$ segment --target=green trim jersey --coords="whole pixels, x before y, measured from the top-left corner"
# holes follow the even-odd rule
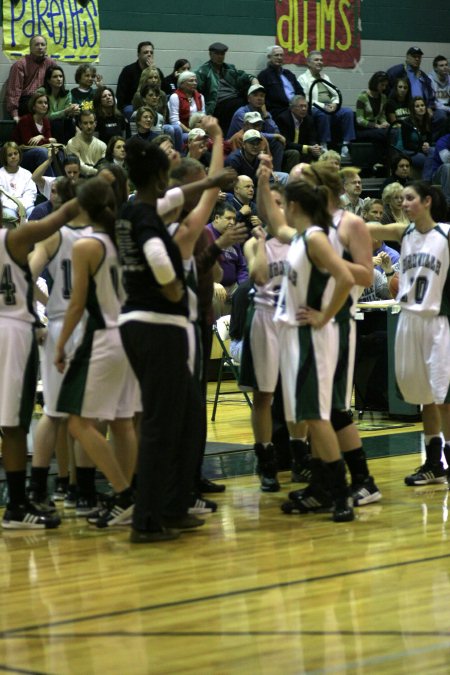
[[[438,223],[426,233],[419,232],[413,222],[407,227],[402,239],[400,259],[399,289],[397,298],[403,309],[425,316],[450,315],[450,283],[449,266],[450,262],[449,247],[450,224]]]
[[[293,326],[299,325],[296,315],[299,309],[306,306],[321,311],[324,296],[329,279],[329,274],[318,269],[311,261],[308,254],[308,238],[314,232],[323,232],[322,228],[313,225],[300,235],[295,236],[290,246],[287,258],[287,264],[282,284],[280,296],[274,319],[280,323]]]
[[[23,321],[32,324],[36,323],[37,319],[33,304],[33,291],[34,287],[30,270],[28,264],[24,266],[19,265],[12,257],[8,248],[8,230],[4,229],[0,229],[0,318],[5,318]]]
[[[272,237],[265,242],[265,246],[268,263],[269,278],[266,284],[259,286],[255,284],[256,293],[253,298],[255,308],[268,310],[275,312],[278,302],[284,275],[287,268],[287,259],[289,250],[289,246]]]
[[[85,238],[94,238],[102,243],[104,250],[104,255],[94,275],[90,277],[86,305],[88,315],[86,332],[102,329],[118,327],[118,319],[125,296],[122,285],[117,250],[108,234],[100,232],[93,232]]]
[[[47,316],[49,320],[63,318],[70,300],[72,288],[72,251],[74,243],[80,238],[92,233],[92,227],[76,228],[66,225],[59,230],[59,245],[57,250],[49,262],[47,266],[49,277],[49,297],[46,309]]]
[[[336,253],[343,259],[353,263],[352,255],[345,249],[339,237],[339,227],[343,217],[347,212],[342,209],[337,209],[332,216],[332,225],[329,230],[328,237],[331,244]],[[356,305],[363,289],[355,284],[350,291],[349,296],[343,306],[336,315],[335,320],[339,323],[350,319],[350,316],[353,316],[356,310]],[[331,297],[335,284],[334,278],[330,278],[327,290],[327,297]]]

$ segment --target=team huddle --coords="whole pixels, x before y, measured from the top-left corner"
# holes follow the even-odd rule
[[[208,503],[197,498],[206,433],[205,361],[209,356],[206,314],[211,311],[215,263],[223,249],[203,235],[220,193],[236,179],[233,171],[223,169],[223,135],[216,119],[207,116],[202,123],[213,143],[209,174],[189,161],[184,175],[177,157],[138,137],[126,143],[127,174],[136,191],[129,200],[122,170],[108,171],[79,185],[76,195],[43,219],[0,232],[0,352],[3,363],[0,421],[3,432],[3,460],[10,497],[2,521],[3,528],[56,528],[62,522],[56,508],[45,499],[49,463],[61,428],[76,442],[77,512],[98,528],[131,525],[131,542],[144,543],[178,538],[180,531],[205,524],[197,515],[208,511]],[[398,301],[401,307],[395,350],[396,378],[404,400],[423,406],[426,463],[405,479],[408,486],[447,481],[441,451],[450,459],[449,382],[449,230],[445,200],[440,190],[418,181],[405,187],[402,201],[409,225],[368,223],[340,207],[341,180],[335,167],[327,162],[295,165],[285,188],[273,185],[271,157],[261,154],[256,199],[260,218],[243,247],[254,289],[248,312],[242,351],[241,384],[253,389],[252,423],[261,489],[270,493],[280,490],[272,436],[271,401],[281,376],[285,419],[289,431],[293,475],[307,487],[291,492],[282,507],[284,513],[331,512],[334,522],[353,521],[355,507],[381,500],[381,494],[369,470],[360,437],[349,413],[356,339],[354,313],[361,289],[373,280],[372,239],[401,242]],[[37,339],[43,340],[41,368],[45,406],[37,436],[30,488],[26,491],[26,438],[34,405],[38,363]],[[46,334],[42,339],[33,299],[34,282],[45,268],[49,285]],[[96,467],[106,476],[114,492],[100,505],[95,490]],[[222,246],[235,244],[233,223]]]

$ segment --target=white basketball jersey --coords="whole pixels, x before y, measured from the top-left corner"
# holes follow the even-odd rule
[[[450,315],[449,242],[450,225],[445,223],[437,223],[433,229],[423,234],[418,231],[413,223],[405,231],[402,239],[400,261],[399,289],[397,298],[404,309],[425,316]]]
[[[120,270],[117,251],[111,239],[106,233],[98,232],[93,232],[85,238],[95,238],[103,244],[104,250],[104,256],[94,276],[90,278],[86,305],[86,309],[88,313],[87,330],[93,330],[118,327],[118,319],[125,296],[121,280]]]
[[[331,244],[333,248],[340,257],[353,263],[352,256],[342,243],[339,237],[339,226],[346,211],[342,209],[338,209],[333,213],[332,220],[333,224],[330,228],[328,236]],[[335,318],[338,321],[347,318],[355,313],[356,309],[356,304],[363,290],[361,286],[354,285],[350,291],[349,297],[344,306],[340,309]],[[335,284],[334,278],[330,278],[329,284],[327,290],[327,298],[331,297]]]
[[[30,323],[35,323],[37,320],[37,316],[34,312],[33,301],[33,284],[30,270],[28,265],[21,266],[13,260],[8,250],[7,239],[8,229],[0,229],[0,318],[16,319]]]
[[[297,235],[292,242],[289,249],[285,274],[283,281],[279,300],[274,319],[278,322],[294,326],[298,325],[296,315],[299,308],[308,306],[319,311],[322,307],[322,301],[329,278],[329,274],[322,271],[315,267],[309,257],[307,244],[309,235],[315,231],[324,233],[321,227],[312,226],[301,235]]]
[[[277,306],[285,269],[287,268],[287,258],[289,250],[289,245],[281,242],[274,238],[270,238],[265,244],[269,270],[269,278],[266,284],[259,286],[255,284],[256,292],[254,296],[254,301],[255,307],[275,311]]]
[[[67,308],[70,299],[72,288],[72,251],[74,243],[80,238],[92,232],[92,227],[88,226],[83,228],[75,228],[65,225],[59,230],[60,243],[57,251],[47,265],[47,269],[50,277],[49,290],[49,298],[46,309],[48,320],[58,319],[63,317]]]

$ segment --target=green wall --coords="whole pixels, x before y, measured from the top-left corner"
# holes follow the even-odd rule
[[[275,32],[275,0],[133,0],[128,7],[122,0],[99,0],[101,28],[113,30],[130,30],[141,31],[147,29],[151,32],[179,32],[231,34],[268,35],[273,36]],[[406,41],[412,44],[419,42],[445,42],[449,40],[450,13],[450,0],[433,0],[427,5],[420,0],[363,0],[361,4],[362,38],[373,40]]]
[[[225,34],[242,34],[268,36],[275,36],[275,0],[132,0],[128,3],[124,0],[99,0],[101,30],[120,30],[158,32]],[[449,38],[450,14],[450,0],[433,0],[427,5],[421,0],[361,0],[362,39],[397,41],[406,41],[412,44],[420,42],[446,42]],[[38,1],[28,0],[29,3]]]

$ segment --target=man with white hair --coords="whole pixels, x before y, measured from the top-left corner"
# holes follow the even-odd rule
[[[311,110],[317,129],[322,150],[327,150],[331,137],[332,129],[339,134],[339,142],[342,142],[341,156],[346,159],[349,155],[348,144],[356,138],[354,123],[354,112],[349,108],[342,107],[338,110],[339,96],[329,77],[322,72],[324,66],[322,54],[318,51],[311,51],[307,59],[307,70],[297,79],[305,92],[307,100],[311,103]]]
[[[291,71],[283,67],[284,61],[284,51],[282,47],[275,45],[267,48],[267,57],[268,61],[267,68],[261,71],[258,76],[259,81],[266,91],[266,104],[268,109],[276,120],[279,115],[288,109],[290,100],[296,95],[304,94],[303,88]]]

